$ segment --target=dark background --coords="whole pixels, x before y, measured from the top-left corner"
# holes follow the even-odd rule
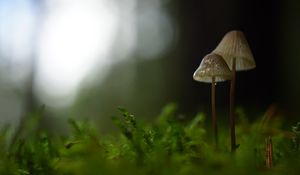
[[[182,27],[182,39],[181,43],[183,57],[189,60],[184,66],[186,77],[190,76],[197,67],[203,56],[213,50],[224,35],[226,33],[231,30],[240,30],[244,32],[251,48],[257,65],[256,69],[245,72],[239,72],[237,75],[237,104],[254,105],[263,108],[273,103],[283,103],[281,87],[278,85],[280,81],[279,77],[278,62],[280,58],[280,41],[283,36],[280,31],[280,21],[284,13],[283,4],[278,1],[255,1],[183,1],[179,6],[179,10],[181,14],[180,22]],[[188,78],[184,78],[183,83],[191,87],[191,91],[186,92],[195,92],[182,97],[185,102],[192,101],[189,105],[185,105],[186,108],[193,109],[201,97],[205,94],[207,99],[209,94],[206,89],[204,90],[205,85],[192,81]],[[203,94],[200,94],[201,91],[207,91]],[[224,91],[219,92],[224,94]]]

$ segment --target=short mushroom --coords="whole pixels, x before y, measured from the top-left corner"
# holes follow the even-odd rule
[[[230,88],[230,125],[231,147],[231,151],[234,152],[237,146],[236,144],[235,127],[234,101],[235,95],[235,87],[236,75],[236,71],[242,71],[252,69],[256,67],[256,65],[251,51],[245,36],[242,31],[229,31],[223,38],[219,44],[213,52],[222,56],[230,68],[232,72],[232,78]]]
[[[200,65],[193,75],[194,80],[207,83],[211,83],[211,94],[212,124],[214,135],[216,147],[218,147],[218,132],[216,116],[215,99],[215,88],[216,82],[220,82],[228,80],[230,80],[232,74],[229,68],[226,63],[220,55],[213,53],[206,55],[201,62]]]

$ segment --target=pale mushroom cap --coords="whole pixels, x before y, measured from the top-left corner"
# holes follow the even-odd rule
[[[219,44],[213,52],[218,54],[222,56],[230,68],[232,70],[233,58],[237,59],[236,60],[236,71],[239,71],[252,69],[256,67],[256,65],[251,51],[245,36],[242,31],[229,31],[223,38]]]
[[[230,70],[228,66],[221,56],[217,54],[213,53],[210,53],[203,58],[200,64],[200,65],[193,75],[194,80],[202,82],[211,83],[212,81],[212,77],[215,77],[215,82],[220,82],[228,80],[230,80],[232,75]]]

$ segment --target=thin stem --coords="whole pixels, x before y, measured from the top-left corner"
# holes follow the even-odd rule
[[[265,157],[266,161],[266,167],[268,168],[272,168],[273,166],[273,148],[272,143],[272,139],[269,135],[269,137],[265,139],[266,145],[266,159]]]
[[[235,126],[235,106],[235,90],[236,72],[236,60],[237,59],[233,58],[232,69],[232,76],[230,88],[230,128],[231,146],[231,152],[235,152],[236,148],[236,143]]]
[[[212,125],[214,134],[215,144],[217,149],[218,147],[218,130],[217,125],[216,114],[215,99],[215,78],[213,75],[212,79],[211,90],[211,101],[212,109],[211,107],[212,111]]]

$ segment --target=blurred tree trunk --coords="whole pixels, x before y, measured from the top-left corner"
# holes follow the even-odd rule
[[[36,105],[36,101],[34,93],[34,85],[36,69],[36,58],[37,57],[33,56],[31,62],[31,66],[29,75],[27,83],[27,86],[25,94],[25,104],[24,111],[24,115],[23,119],[26,116],[35,109]]]
[[[20,121],[18,126],[17,126],[15,134],[13,135],[11,143],[12,143],[16,142],[19,137],[22,137],[22,133],[26,124],[26,122],[34,111],[37,109],[38,104],[36,98],[35,99],[34,86],[35,81],[37,66],[37,49],[39,33],[41,28],[43,18],[44,6],[44,0],[32,0],[33,5],[35,9],[36,21],[34,28],[32,42],[32,49],[30,62],[28,76],[24,92],[24,103],[23,112],[20,117]]]
[[[23,111],[21,114],[19,123],[13,136],[11,142],[11,144],[15,143],[19,137],[22,137],[22,132],[23,134],[24,127],[26,124],[26,122],[30,116],[30,115],[36,108],[37,104],[34,93],[34,85],[36,68],[36,58],[37,57],[33,56],[32,57],[30,64],[29,74],[26,87],[24,94],[24,106]]]

